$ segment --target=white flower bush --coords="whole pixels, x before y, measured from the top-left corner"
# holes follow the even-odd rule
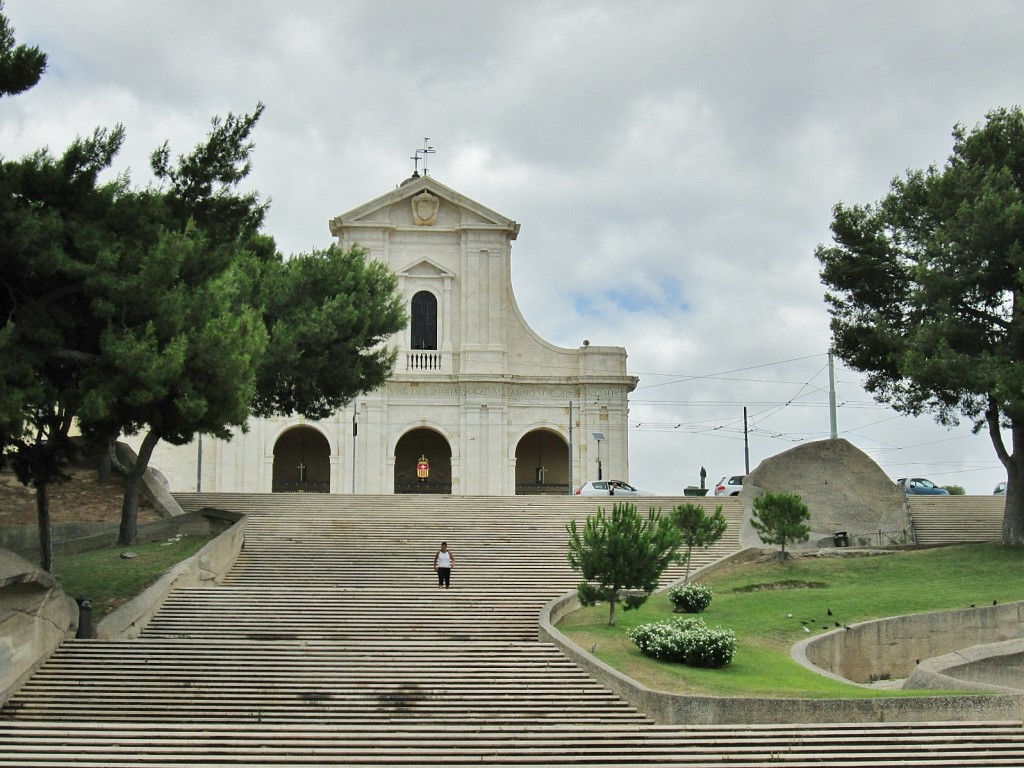
[[[711,587],[703,584],[693,583],[674,587],[668,591],[668,596],[673,605],[676,612],[691,613],[699,613],[706,609],[712,601],[713,595]]]
[[[707,668],[721,668],[731,663],[735,655],[736,647],[735,632],[718,627],[708,628],[701,618],[685,618],[641,625],[630,631],[629,636],[643,654],[656,659]]]

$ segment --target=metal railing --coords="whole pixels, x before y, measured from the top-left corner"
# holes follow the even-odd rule
[[[274,481],[272,484],[272,492],[277,493],[330,493],[330,485],[329,481]]]
[[[445,494],[450,495],[452,492],[452,482],[427,481],[429,482],[396,482],[394,492],[397,494]]]

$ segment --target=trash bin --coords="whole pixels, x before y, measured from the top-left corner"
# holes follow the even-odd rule
[[[90,639],[94,637],[91,614],[92,610],[91,600],[85,598],[80,598],[76,600],[79,607],[79,621],[76,634],[76,638],[81,639]]]
[[[834,534],[834,547],[849,547],[849,539],[847,531],[839,531]]]

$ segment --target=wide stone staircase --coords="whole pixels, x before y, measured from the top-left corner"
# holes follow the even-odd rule
[[[247,512],[245,547],[222,585],[174,591],[138,638],[118,641],[77,640],[65,643],[0,711],[0,766],[169,766],[494,765],[861,766],[1019,766],[1024,764],[1024,732],[1020,722],[990,723],[680,726],[657,725],[625,701],[599,685],[553,646],[538,642],[537,619],[543,604],[574,588],[578,578],[566,564],[566,521],[579,520],[611,500],[564,497],[483,498],[412,496],[371,497],[312,495],[181,495],[186,510],[209,506]],[[731,523],[725,541],[694,556],[696,566],[736,550],[740,508],[735,499],[686,499],[709,505],[721,503]],[[451,590],[439,590],[430,564],[442,539],[456,554]],[[665,509],[682,500],[657,499]],[[678,567],[665,580],[682,575]]]
[[[1006,497],[993,495],[934,496],[926,495],[909,495],[907,499],[915,536],[915,541],[918,545],[927,546],[971,542],[997,542],[1001,540]]]

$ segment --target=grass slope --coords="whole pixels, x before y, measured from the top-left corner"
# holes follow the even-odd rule
[[[558,628],[601,660],[651,688],[680,693],[713,695],[845,698],[915,694],[889,690],[877,691],[844,684],[807,670],[790,658],[790,649],[797,641],[846,624],[896,615],[1024,600],[1024,549],[996,545],[967,545],[863,556],[799,557],[783,562],[774,561],[734,563],[701,580],[714,588],[714,601],[701,616],[708,625],[735,630],[738,641],[736,659],[729,667],[718,670],[698,669],[644,658],[627,636],[628,630],[641,624],[677,617],[666,595],[654,595],[638,611],[617,611],[617,625],[609,628],[607,605],[583,609],[563,618]]]
[[[176,536],[163,542],[153,542],[130,547],[117,546],[60,557],[55,564],[55,577],[66,594],[73,597],[90,599],[93,607],[92,619],[94,623],[142,592],[176,564],[190,557],[210,540],[205,536]],[[125,553],[132,553],[135,557],[123,558]]]

